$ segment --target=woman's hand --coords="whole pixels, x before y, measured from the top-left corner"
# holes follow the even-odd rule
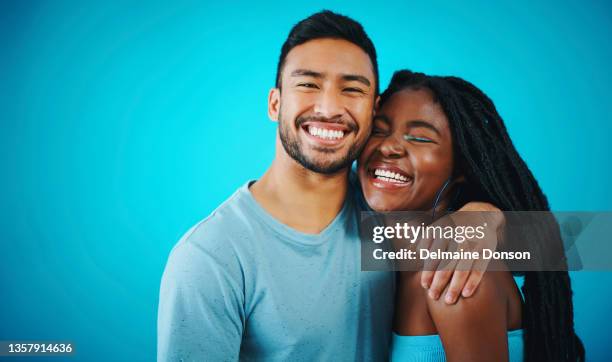
[[[431,251],[455,251],[460,250],[474,252],[480,252],[486,248],[495,250],[500,240],[505,223],[505,219],[502,212],[493,205],[483,202],[470,202],[456,212],[447,215],[439,219],[431,225],[440,226],[463,226],[482,227],[484,231],[484,238],[471,237],[460,243],[445,239],[422,239],[419,243],[419,248],[425,248]],[[454,304],[460,295],[466,298],[471,296],[477,288],[481,281],[490,260],[481,258],[477,260],[468,259],[454,260],[447,262],[428,258],[421,274],[421,284],[425,289],[429,289],[428,295],[435,300],[439,299],[444,289],[449,285],[443,300],[448,304]]]

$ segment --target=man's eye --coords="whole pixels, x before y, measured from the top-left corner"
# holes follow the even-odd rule
[[[415,136],[409,134],[405,134],[403,138],[407,141],[412,141],[422,143],[432,143],[434,142],[430,139],[425,137],[421,137]]]
[[[350,88],[345,88],[344,91],[354,93],[359,93],[363,94],[365,93],[362,89],[353,87],[348,87]]]
[[[312,83],[301,83],[297,84],[298,87],[302,87],[307,88],[316,89],[318,88],[316,84]]]

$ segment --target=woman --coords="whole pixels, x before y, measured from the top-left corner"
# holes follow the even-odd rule
[[[379,211],[422,210],[439,214],[445,210],[455,210],[468,201],[486,201],[505,211],[549,211],[548,202],[530,171],[518,154],[492,101],[475,86],[459,78],[429,76],[404,70],[395,73],[387,90],[382,94],[371,137],[359,160],[358,174],[365,199],[372,209]],[[511,274],[506,271],[486,273],[475,295],[450,306],[427,297],[417,272],[400,272],[397,290],[395,329],[392,354],[394,360],[439,361],[446,359],[453,361],[569,361],[584,360],[584,349],[573,328],[572,294],[568,272],[525,272],[522,300]]]

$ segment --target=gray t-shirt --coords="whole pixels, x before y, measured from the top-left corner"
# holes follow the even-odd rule
[[[392,324],[394,289],[394,273],[360,271],[360,240],[358,234],[358,210],[355,190],[350,190],[342,210],[328,227],[317,235],[301,233],[277,221],[256,202],[246,183],[208,217],[189,230],[171,251],[161,283],[158,322],[158,361],[212,361],[235,360],[297,361],[367,361],[388,359]]]

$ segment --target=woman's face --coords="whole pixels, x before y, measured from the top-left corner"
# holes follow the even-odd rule
[[[371,136],[359,159],[358,173],[366,201],[375,211],[431,210],[437,193],[452,174],[453,166],[452,138],[447,118],[439,104],[434,102],[431,91],[425,88],[417,90],[407,89],[394,93],[376,114]]]

